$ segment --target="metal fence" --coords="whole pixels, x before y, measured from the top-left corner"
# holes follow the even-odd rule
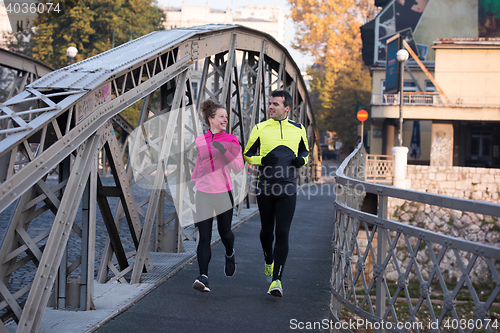
[[[464,107],[498,107],[500,104],[500,97],[496,96],[447,96],[448,100],[443,96],[438,94],[408,93],[404,93],[403,102],[406,105],[424,105]],[[385,94],[381,95],[372,95],[371,105],[399,105],[399,94]]]
[[[365,181],[373,183],[384,184],[392,185],[394,172],[394,156],[390,155],[382,155],[366,154],[366,164]]]
[[[335,223],[332,242],[333,248],[333,265],[331,285],[330,331],[352,332],[352,329],[371,328],[378,332],[443,332],[472,332],[478,329],[487,332],[497,332],[500,325],[497,315],[500,302],[500,248],[453,237],[389,219],[387,215],[387,205],[389,197],[457,210],[500,217],[500,205],[484,202],[460,199],[365,182],[366,152],[361,143],[356,150],[343,162],[336,174],[337,185]],[[378,215],[366,213],[361,210],[364,197],[378,197]],[[480,264],[488,272],[482,276],[483,284],[476,284],[471,276]],[[459,273],[451,280],[447,274],[449,261],[442,258],[453,258],[453,262],[459,267]],[[397,270],[397,281],[388,281],[386,274],[390,266]],[[423,276],[424,264],[430,267],[428,276]],[[402,250],[408,255],[405,261],[398,255]],[[420,259],[425,255],[428,259],[425,263]],[[467,316],[462,312],[467,309]]]

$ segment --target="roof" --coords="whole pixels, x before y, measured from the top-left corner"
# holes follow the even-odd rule
[[[238,18],[233,20],[235,22],[273,22],[268,20],[256,18]]]
[[[496,48],[500,48],[500,38],[439,38],[433,42],[432,48],[436,49],[437,48],[492,48],[490,47]]]
[[[386,61],[378,61],[376,62],[370,66],[370,70],[384,70],[385,72],[386,65]],[[431,70],[435,68],[435,61],[421,61],[427,69],[431,69]],[[411,60],[406,61],[406,65],[410,68],[420,68],[416,61],[409,59]]]

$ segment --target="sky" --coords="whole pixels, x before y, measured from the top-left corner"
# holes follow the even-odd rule
[[[208,2],[210,3],[210,7],[214,9],[226,10],[228,6],[234,9],[251,5],[269,5],[280,6],[285,9],[285,14],[289,15],[290,11],[290,7],[287,0],[213,0]],[[291,42],[294,37],[294,25],[292,19],[287,19],[285,26],[285,46],[298,66],[302,70],[313,65],[312,57],[305,55],[291,47]],[[182,0],[157,0],[159,5],[164,5],[167,7],[180,7],[182,3]],[[208,0],[184,0],[185,4],[191,6],[206,6]]]

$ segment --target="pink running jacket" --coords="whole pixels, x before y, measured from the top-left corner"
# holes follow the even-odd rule
[[[196,189],[203,192],[210,193],[217,193],[226,192],[232,190],[232,182],[230,173],[230,169],[237,173],[243,169],[243,161],[241,148],[236,136],[224,132],[213,134],[209,131],[204,135],[197,137],[195,143],[198,151],[195,164],[192,175],[191,180],[196,182]],[[219,150],[212,145],[214,141],[219,142],[227,149],[223,156]]]

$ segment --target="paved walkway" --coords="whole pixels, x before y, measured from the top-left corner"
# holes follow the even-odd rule
[[[331,244],[334,210],[333,181],[329,180],[323,185],[314,184],[302,189],[297,201],[297,207],[290,234],[290,249],[283,277],[284,298],[276,298],[267,294],[268,284],[263,273],[264,266],[263,256],[259,238],[260,219],[258,214],[239,226],[235,231],[235,245],[237,268],[235,276],[231,278],[225,277],[223,272],[224,256],[223,244],[219,242],[213,246],[209,273],[211,293],[203,293],[193,290],[191,286],[198,273],[198,266],[196,261],[189,264],[122,313],[104,324],[97,332],[101,333],[112,332],[266,332],[308,331],[299,329],[299,323],[320,322],[329,318],[331,262]],[[328,331],[319,329],[314,332]]]

